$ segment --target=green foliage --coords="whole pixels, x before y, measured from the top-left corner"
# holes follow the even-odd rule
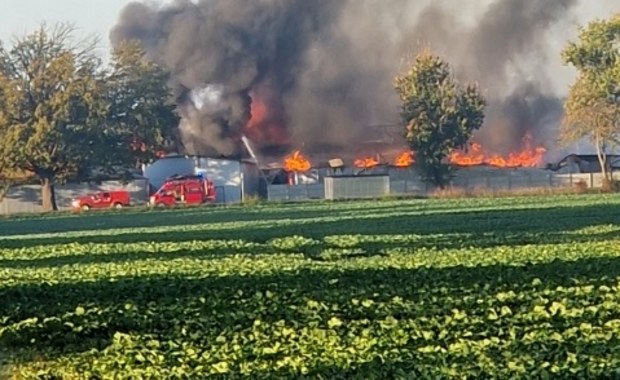
[[[414,378],[614,378],[619,365],[620,293],[620,230],[615,209],[620,203],[618,195],[441,200],[377,201],[178,210],[172,211],[14,219],[0,221],[0,356],[7,357],[10,374],[20,379],[133,378],[315,378],[345,379]]]
[[[485,102],[477,87],[471,85],[461,88],[451,75],[449,65],[438,57],[428,54],[423,54],[418,57],[409,71],[396,79],[396,89],[402,101],[401,116],[406,126],[406,135],[412,148],[416,153],[416,159],[424,180],[442,188],[450,181],[454,169],[445,161],[452,150],[464,147],[473,132],[483,126]]]
[[[94,42],[86,44],[73,43],[71,26],[61,24],[53,28],[42,25],[38,30],[17,39],[9,50],[0,45],[0,171],[27,171],[39,177],[43,186],[42,194],[44,210],[55,209],[53,186],[56,181],[63,181],[71,177],[87,177],[91,169],[110,169],[114,166],[136,165],[151,160],[173,137],[178,121],[171,104],[167,73],[147,59],[140,46],[132,42],[123,43],[112,53],[112,68],[103,71],[100,60],[93,53]]]
[[[620,142],[620,13],[607,20],[598,20],[581,29],[578,42],[571,42],[563,52],[563,58],[566,63],[574,66],[579,71],[579,76],[575,84],[571,87],[568,98],[565,104],[565,118],[562,132],[564,141],[572,142],[588,137],[596,146],[603,173],[609,182],[612,175],[608,172],[606,157],[606,149]]]
[[[105,111],[100,78],[96,72],[99,62],[91,52],[92,46],[79,47],[71,41],[72,29],[64,24],[51,29],[42,26],[36,31],[18,39],[9,50],[0,46],[0,166],[5,170],[25,170],[36,174],[44,185],[44,208],[54,207],[50,186],[54,180],[66,178],[76,172],[78,168],[90,160],[97,135],[98,121]]]
[[[122,162],[135,160],[137,164],[148,162],[156,157],[157,152],[164,150],[174,138],[174,134],[179,122],[179,118],[174,112],[170,90],[168,86],[168,73],[147,58],[144,51],[137,42],[127,41],[113,50],[111,71],[106,79],[109,106],[108,125],[114,133],[110,135],[120,143],[122,148],[117,158],[122,158]]]
[[[571,42],[562,53],[564,61],[574,66],[590,83],[601,97],[620,97],[620,14],[617,14],[606,20],[597,20],[588,24],[586,28],[581,28],[578,42]]]

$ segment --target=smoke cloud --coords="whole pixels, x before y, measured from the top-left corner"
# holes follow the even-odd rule
[[[518,147],[526,133],[531,133],[535,142],[551,144],[562,113],[562,101],[569,72],[558,70],[558,54],[567,37],[566,30],[577,31],[575,25],[586,0],[481,0],[465,5],[454,0],[252,0],[178,0],[163,5],[135,2],[125,7],[110,35],[113,45],[130,38],[140,40],[150,57],[172,73],[171,86],[183,120],[180,127],[184,144],[189,153],[235,155],[241,152],[239,136],[245,133],[263,153],[302,147],[307,152],[340,152],[357,147],[371,135],[373,125],[399,123],[399,101],[393,88],[393,78],[403,71],[420,49],[428,47],[449,61],[458,78],[479,83],[489,101],[486,122],[477,137],[497,151],[507,151]]]

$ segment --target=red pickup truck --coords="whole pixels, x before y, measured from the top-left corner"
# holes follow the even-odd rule
[[[72,203],[72,207],[75,209],[80,209],[86,211],[91,209],[114,208],[122,208],[130,205],[130,195],[128,191],[109,191],[105,192],[100,192],[75,199]]]

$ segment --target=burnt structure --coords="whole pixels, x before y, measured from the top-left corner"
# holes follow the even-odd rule
[[[547,169],[557,172],[559,171],[571,173],[597,173],[601,172],[601,165],[598,156],[594,154],[586,155],[572,154],[565,157],[556,163],[547,165]],[[608,169],[614,172],[620,171],[620,155],[610,154],[606,156],[606,158],[608,165]]]

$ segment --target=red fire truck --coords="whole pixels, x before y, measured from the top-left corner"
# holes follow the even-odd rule
[[[177,176],[166,179],[166,180],[159,190],[150,197],[150,205],[164,207],[164,206],[185,205],[198,205],[209,202],[214,203],[216,199],[216,190],[213,182],[202,176],[196,175],[190,176]]]

